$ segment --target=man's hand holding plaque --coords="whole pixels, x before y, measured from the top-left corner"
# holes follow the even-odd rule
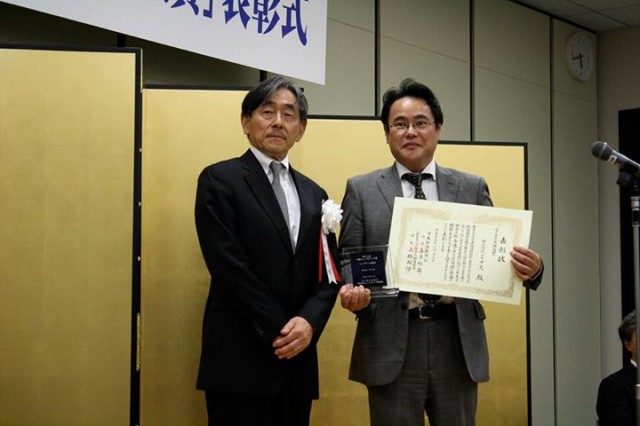
[[[388,268],[392,267],[388,253],[388,246],[351,247],[342,251],[340,259],[342,277],[344,282],[351,285],[344,288],[343,293],[351,289],[357,289],[361,287],[368,291],[360,290],[352,296],[355,301],[351,300],[347,301],[347,305],[360,304],[358,302],[362,300],[362,294],[366,293],[372,297],[390,297],[397,296],[399,289],[388,286],[390,274]],[[345,302],[343,299],[343,307]]]

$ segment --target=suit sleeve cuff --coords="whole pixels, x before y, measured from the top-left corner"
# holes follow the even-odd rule
[[[544,270],[544,264],[542,263],[541,267],[535,275],[528,280],[524,282],[524,285],[528,288],[532,290],[536,290],[539,286],[541,284]]]

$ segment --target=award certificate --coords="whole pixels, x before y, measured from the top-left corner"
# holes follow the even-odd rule
[[[522,282],[517,276],[511,262],[510,252],[514,245],[529,246],[532,218],[532,211],[500,208],[434,201],[399,198],[395,198],[389,242],[390,261],[394,263],[387,284],[403,291],[434,294],[514,304],[520,304]]]

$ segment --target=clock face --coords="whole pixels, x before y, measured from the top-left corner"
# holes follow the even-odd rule
[[[570,37],[568,41],[566,55],[567,65],[573,77],[581,81],[586,81],[591,77],[594,67],[594,54],[591,42],[587,35],[583,32],[577,32]]]

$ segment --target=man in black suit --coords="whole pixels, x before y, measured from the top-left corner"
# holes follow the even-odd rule
[[[603,379],[599,386],[597,404],[596,408],[600,426],[636,426],[636,403],[634,390],[637,380],[637,339],[635,310],[623,319],[618,329],[618,333],[624,348],[632,354],[630,360],[626,362],[622,369]]]
[[[209,424],[217,426],[308,426],[312,400],[319,397],[316,344],[334,306],[338,285],[327,280],[325,272],[319,281],[319,252],[322,204],[328,197],[324,190],[308,178],[293,169],[288,162],[288,152],[303,136],[307,122],[307,101],[300,87],[280,77],[274,77],[260,83],[247,94],[242,103],[241,124],[251,146],[242,156],[208,166],[199,176],[195,210],[196,227],[203,256],[211,275],[211,287],[204,314],[201,356],[197,387],[205,391]],[[328,242],[335,255],[335,235],[329,234]]]

